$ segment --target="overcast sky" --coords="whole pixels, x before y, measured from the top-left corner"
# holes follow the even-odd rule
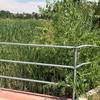
[[[38,12],[38,6],[45,7],[46,2],[45,4],[44,0],[0,0],[0,10],[7,10],[13,12],[14,13],[18,13],[16,12],[21,13],[25,12],[28,13],[32,13],[33,11]]]
[[[46,3],[45,4],[45,0],[0,0],[0,10],[7,10],[11,12],[15,13],[19,12],[17,13],[24,13],[22,12],[28,13],[32,13],[34,10],[34,12],[38,12],[38,6],[45,7]],[[94,0],[88,0],[91,1],[96,1]],[[99,0],[95,0],[97,1]]]

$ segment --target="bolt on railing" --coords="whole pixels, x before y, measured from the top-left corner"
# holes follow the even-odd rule
[[[36,44],[29,44],[19,43],[5,42],[0,42],[0,45],[5,45],[20,46],[25,46],[38,47],[53,48],[58,48],[69,49],[73,49],[74,51],[74,65],[72,66],[63,65],[51,64],[42,63],[32,62],[19,61],[4,59],[0,59],[0,62],[15,63],[19,64],[23,64],[38,65],[51,67],[55,67],[66,68],[72,69],[74,74],[73,75],[73,80],[74,78],[73,82],[74,86],[73,84],[73,95],[72,99],[75,100],[76,92],[76,81],[77,73],[76,75],[77,71],[77,67],[78,68],[84,65],[90,64],[91,62],[82,63],[78,65],[77,66],[78,49],[88,47],[99,47],[95,45],[88,45],[74,46],[65,46],[51,45]],[[57,85],[59,83],[45,81],[37,80],[29,79],[14,77],[0,75],[0,78],[9,79],[23,81],[33,82],[38,83],[49,84],[53,85]]]

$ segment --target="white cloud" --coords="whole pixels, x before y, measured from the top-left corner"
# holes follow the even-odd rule
[[[16,2],[16,0],[0,0],[0,10],[6,10],[10,11],[14,13],[18,13],[16,12],[21,13],[25,12],[28,13],[32,13],[33,11],[38,12],[39,11],[38,6],[45,7],[46,3],[44,2],[39,2],[35,1],[31,2],[33,1],[29,2],[25,3],[27,2],[23,3],[25,2]]]

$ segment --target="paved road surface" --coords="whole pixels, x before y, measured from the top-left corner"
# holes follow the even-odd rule
[[[5,90],[1,89],[0,92],[0,100],[57,100],[57,97],[52,97],[50,96],[37,94],[31,93],[22,92],[10,90]]]

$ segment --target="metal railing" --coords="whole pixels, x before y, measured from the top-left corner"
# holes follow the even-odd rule
[[[77,66],[78,49],[82,48],[91,47],[99,47],[95,45],[88,45],[74,46],[65,46],[51,45],[36,44],[29,44],[19,43],[5,42],[0,42],[0,45],[5,45],[20,46],[25,46],[38,47],[53,48],[57,48],[70,49],[74,50],[74,64],[71,66],[63,65],[49,64],[44,63],[32,62],[18,61],[10,60],[0,59],[0,62],[14,63],[19,64],[26,64],[35,65],[39,65],[49,67],[55,67],[59,68],[57,67],[63,68],[67,68],[73,70],[74,75],[73,73],[73,80],[74,78],[73,82],[74,86],[73,84],[73,100],[75,100],[76,90],[76,80],[77,74],[76,76],[77,70],[77,68],[79,68],[84,65],[89,64],[92,62],[88,62],[82,63],[78,65]],[[49,84],[53,85],[57,85],[59,83],[45,81],[37,80],[29,79],[14,77],[0,75],[0,78],[9,79],[23,81],[33,82],[38,83]]]

